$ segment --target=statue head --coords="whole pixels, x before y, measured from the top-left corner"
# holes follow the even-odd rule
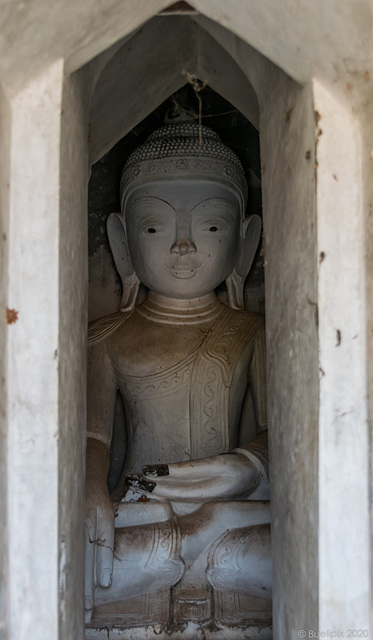
[[[242,166],[236,155],[222,143],[217,134],[209,128],[191,122],[163,127],[155,131],[127,160],[121,177],[121,214],[112,214],[108,221],[109,238],[114,257],[123,285],[122,311],[134,306],[140,281],[152,291],[175,299],[191,299],[210,293],[223,281],[227,283],[229,303],[234,308],[243,308],[243,286],[254,257],[259,239],[261,224],[258,216],[246,216],[247,186]]]

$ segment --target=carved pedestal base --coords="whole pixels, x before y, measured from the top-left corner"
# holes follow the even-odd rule
[[[171,592],[171,608],[172,622],[176,622],[179,624],[185,624],[191,621],[197,623],[201,626],[210,622],[213,616],[213,604],[212,589],[207,590],[192,587],[180,589],[178,584]]]
[[[272,640],[271,621],[271,600],[221,590],[180,592],[176,589],[159,591],[159,592],[96,608],[92,621],[86,628],[86,640],[145,640],[156,637],[160,640],[168,638],[188,640],[239,640],[243,639],[254,640]]]
[[[170,590],[166,589],[150,594],[129,599],[123,601],[96,607],[94,613],[92,621],[86,628],[118,626],[122,627],[132,627],[166,625],[170,619]]]
[[[267,626],[272,624],[272,601],[270,600],[229,591],[224,591],[214,590],[215,614],[215,620],[219,623],[230,625],[260,625]]]

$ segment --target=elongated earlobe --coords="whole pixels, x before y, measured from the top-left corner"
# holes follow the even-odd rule
[[[257,215],[251,215],[243,222],[243,236],[240,241],[238,255],[235,267],[226,280],[229,305],[235,309],[244,309],[244,284],[253,262],[260,238],[261,228],[261,218]]]
[[[115,264],[121,279],[123,290],[120,311],[128,311],[134,308],[139,290],[140,282],[134,270],[129,251],[123,216],[117,213],[111,213],[107,221],[107,229],[109,241]]]

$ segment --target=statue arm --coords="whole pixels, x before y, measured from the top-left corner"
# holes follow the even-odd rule
[[[87,437],[101,441],[106,447],[110,448],[115,407],[115,401],[117,385],[115,373],[107,352],[106,341],[101,342],[91,345],[88,350],[87,375]]]
[[[255,464],[244,455],[237,453],[230,453],[202,459],[171,464],[167,465],[169,474],[154,478],[153,496],[178,501],[204,502],[209,500],[224,499],[246,499],[260,484],[260,475]],[[157,474],[156,464],[153,468],[145,467],[144,470],[147,476]]]
[[[255,491],[251,494],[250,499],[269,500],[269,482],[268,449],[267,417],[266,406],[266,360],[265,327],[263,322],[262,326],[258,329],[255,335],[254,349],[249,374],[249,388],[248,392],[252,398],[255,420],[257,436],[248,440],[241,440],[239,447],[235,448],[233,452],[246,456],[256,467],[260,475],[260,481]]]
[[[249,385],[253,400],[257,432],[259,433],[267,428],[267,416],[266,405],[267,401],[266,380],[266,352],[265,331],[264,320],[263,325],[258,329],[255,335],[254,350],[249,373]]]
[[[250,443],[243,445],[229,453],[198,460],[175,463],[168,465],[159,465],[161,476],[154,479],[153,495],[170,500],[195,501],[202,501],[220,499],[246,499],[269,500],[268,455],[267,432],[263,431]],[[148,476],[157,476],[158,465],[144,467],[144,471]]]
[[[251,499],[262,500],[269,500],[269,476],[268,453],[268,435],[267,430],[264,430],[252,441],[246,444],[240,446],[233,451],[236,453],[245,456],[254,464],[258,471],[260,478],[258,485],[255,490],[251,495]]]
[[[90,346],[88,351],[87,390],[87,439],[86,462],[86,507],[85,520],[86,542],[86,571],[85,604],[87,619],[89,619],[93,604],[93,596],[95,581],[102,587],[110,586],[112,573],[114,538],[114,512],[107,486],[107,478],[110,456],[110,445],[115,406],[115,401],[117,384],[114,370],[107,352],[105,341]]]

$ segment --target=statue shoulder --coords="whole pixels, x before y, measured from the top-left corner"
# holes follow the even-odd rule
[[[253,335],[258,332],[265,332],[265,317],[263,314],[251,311],[243,310],[236,310],[228,307],[227,315],[229,319],[230,324],[239,326],[244,332]]]
[[[253,322],[259,326],[265,326],[265,315],[261,313],[252,311],[244,310],[236,311],[236,313],[244,314],[242,315],[246,317],[248,322]]]
[[[132,314],[133,310],[126,312],[117,312],[93,321],[88,326],[88,344],[90,345],[97,344],[112,334],[127,321]]]

